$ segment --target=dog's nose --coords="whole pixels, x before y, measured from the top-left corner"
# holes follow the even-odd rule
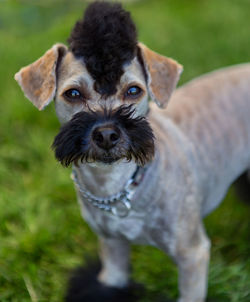
[[[96,128],[95,128],[92,134],[92,138],[96,145],[101,148],[107,150],[108,150],[112,148],[119,142],[120,138],[120,130],[117,128],[113,126],[100,126]]]

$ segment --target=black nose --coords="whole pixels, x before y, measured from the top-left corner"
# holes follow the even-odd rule
[[[112,148],[119,142],[120,138],[120,130],[114,126],[100,126],[96,128],[95,128],[92,134],[92,138],[96,145],[101,148],[106,150],[110,150]]]

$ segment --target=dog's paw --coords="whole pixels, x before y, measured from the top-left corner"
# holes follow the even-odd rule
[[[97,280],[97,275],[100,269],[100,265],[94,265],[92,264],[86,268],[80,268],[75,271],[69,282],[68,288],[65,299],[66,302],[116,302],[131,302],[138,301],[138,297],[142,295],[143,291],[143,287],[141,285],[133,284],[125,288],[120,289],[113,287],[105,286]]]

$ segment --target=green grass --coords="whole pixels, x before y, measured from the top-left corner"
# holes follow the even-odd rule
[[[0,98],[1,102],[0,127],[0,293],[0,302],[53,301],[62,301],[69,272],[84,261],[85,257],[97,254],[97,242],[96,237],[81,218],[72,183],[69,178],[70,170],[62,168],[55,160],[50,146],[59,126],[52,105],[43,112],[38,112],[25,98],[13,78],[14,73],[40,56],[55,42],[65,42],[76,19],[80,17],[84,6],[83,1],[36,0],[36,1],[0,0]],[[174,58],[184,65],[184,71],[181,81],[183,83],[195,76],[223,66],[249,61],[249,51],[250,47],[249,30],[250,26],[249,15],[250,7],[249,0],[178,0],[146,0],[128,3],[126,7],[130,10],[138,26],[140,40],[156,51]],[[250,302],[250,207],[238,201],[232,188],[222,206],[206,219],[205,224],[213,245],[209,277],[209,299],[213,301]],[[133,270],[133,277],[147,286],[148,294],[141,301],[155,301],[157,295],[177,298],[177,272],[175,266],[162,252],[150,247],[134,247],[132,252]]]

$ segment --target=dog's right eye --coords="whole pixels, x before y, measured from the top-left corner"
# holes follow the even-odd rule
[[[75,89],[70,89],[66,91],[65,91],[63,95],[67,98],[65,99],[67,99],[71,101],[79,101],[83,100],[83,96],[79,90]]]

